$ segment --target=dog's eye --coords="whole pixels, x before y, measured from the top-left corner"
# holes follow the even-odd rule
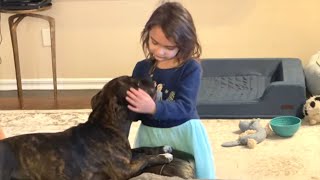
[[[313,100],[310,104],[310,105],[313,109],[315,106],[315,102]]]

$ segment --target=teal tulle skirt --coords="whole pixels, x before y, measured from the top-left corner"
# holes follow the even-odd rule
[[[149,147],[166,145],[170,145],[175,149],[189,153],[193,155],[195,159],[196,169],[196,174],[197,178],[202,179],[214,179],[216,178],[214,162],[213,154],[209,140],[205,129],[201,121],[197,119],[193,120],[190,120],[181,125],[175,127],[169,128],[158,128],[146,126],[141,124],[138,130],[134,145],[135,148],[140,147]]]

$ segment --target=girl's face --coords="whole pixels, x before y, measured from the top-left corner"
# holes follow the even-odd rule
[[[172,38],[167,39],[160,26],[155,26],[150,30],[149,35],[149,42],[148,40],[149,47],[149,51],[154,57],[157,61],[164,61],[173,60],[177,54],[179,50]]]

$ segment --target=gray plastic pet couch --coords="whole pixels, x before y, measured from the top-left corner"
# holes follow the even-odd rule
[[[270,118],[282,115],[290,115],[302,117],[302,107],[306,100],[306,90],[305,79],[302,65],[300,59],[290,58],[241,58],[231,59],[203,59],[201,63],[203,70],[203,75],[197,105],[200,118]]]

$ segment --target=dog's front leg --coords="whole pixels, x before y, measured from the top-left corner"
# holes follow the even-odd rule
[[[173,150],[171,146],[165,145],[166,146],[150,147],[142,147],[131,149],[133,155],[134,154],[139,153],[143,153],[149,155],[154,155],[166,153],[172,153]]]
[[[132,159],[130,169],[131,173],[130,177],[133,177],[138,175],[142,173],[143,169],[150,166],[159,165],[169,163],[173,160],[173,158],[172,154],[168,153],[161,154],[155,155],[148,155],[141,153],[136,153],[138,154],[134,154]]]

